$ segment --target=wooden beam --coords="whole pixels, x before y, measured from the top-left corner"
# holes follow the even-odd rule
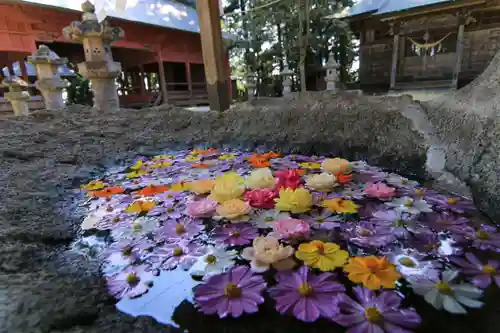
[[[219,0],[197,0],[196,5],[199,22],[205,72],[209,102],[212,110],[223,111],[229,109],[230,103],[228,85],[228,76],[224,60],[224,55],[222,34],[220,20]]]
[[[400,29],[400,28],[398,23],[394,23],[391,28],[393,36],[393,42],[392,63],[390,81],[390,89],[394,89],[396,82],[396,78],[398,66],[399,45]]]
[[[144,67],[143,64],[139,64],[139,71],[140,89],[140,93],[141,95],[145,95],[146,94],[145,83]]]
[[[165,71],[164,64],[161,51],[158,54],[158,58],[159,78],[160,83],[162,98],[162,104],[166,104],[168,102],[167,85]]]
[[[458,28],[456,50],[456,57],[455,66],[453,74],[452,85],[453,88],[457,88],[458,84],[458,80],[461,69],[463,55],[464,43],[464,32],[465,26],[467,19],[467,14],[462,12],[457,14],[458,22]]]

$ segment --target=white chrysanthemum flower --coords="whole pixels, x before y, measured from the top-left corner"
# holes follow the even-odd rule
[[[141,217],[134,220],[133,224],[121,226],[116,228],[111,231],[111,235],[115,240],[126,239],[130,239],[143,236],[154,231],[158,225],[158,221],[156,218],[146,217]]]
[[[276,221],[284,219],[290,218],[290,214],[281,212],[278,210],[272,209],[270,210],[264,210],[255,212],[250,218],[250,222],[251,222],[257,227],[262,229],[273,228]]]
[[[410,180],[397,174],[391,173],[385,179],[387,183],[395,187],[402,188],[412,188],[418,186],[419,184],[418,182]]]
[[[225,246],[209,246],[207,251],[205,255],[199,257],[195,264],[190,268],[190,274],[196,276],[202,276],[205,278],[212,275],[217,274],[223,273],[234,265],[234,260],[237,255],[237,251],[233,250],[227,251],[225,250]]]
[[[434,307],[439,310],[444,308],[447,311],[454,314],[463,314],[467,313],[465,307],[475,308],[479,308],[483,306],[483,302],[477,300],[484,294],[482,290],[470,284],[453,284],[452,281],[457,277],[458,273],[457,271],[444,271],[442,274],[442,279],[425,279],[413,277],[406,278],[411,284],[413,291],[417,294],[423,296],[426,301]]]
[[[426,260],[420,260],[426,255],[406,250],[403,250],[394,252],[388,254],[388,258],[391,263],[395,265],[397,269],[405,278],[413,276],[418,277],[416,276],[437,279],[438,277],[438,271],[435,266],[435,262]]]
[[[415,215],[423,212],[428,213],[433,211],[431,207],[425,200],[419,199],[415,200],[415,199],[407,196],[403,196],[405,197],[398,198],[390,202],[384,203],[388,206],[393,207],[397,210],[402,212],[406,212],[410,214],[414,214]]]

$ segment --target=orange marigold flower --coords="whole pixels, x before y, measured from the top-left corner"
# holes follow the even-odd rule
[[[271,151],[261,155],[262,158],[268,159],[277,158],[281,156],[280,153],[274,152]]]
[[[194,163],[196,164],[192,164],[191,167],[197,169],[206,169],[210,167],[209,165],[202,163]]]
[[[217,149],[213,148],[209,148],[204,150],[202,149],[194,149],[191,153],[191,155],[206,155],[217,152]]]
[[[124,188],[120,187],[109,187],[101,190],[93,191],[89,192],[90,196],[97,197],[110,197],[116,194],[120,194],[124,192],[125,190]]]
[[[348,278],[355,283],[362,283],[367,288],[373,290],[377,290],[381,288],[395,288],[396,281],[400,279],[401,275],[397,271],[395,266],[389,262],[386,257],[379,258],[375,256],[368,256],[364,257],[354,257],[350,258],[348,264],[344,267],[344,271],[348,274]]]
[[[306,170],[300,169],[291,169],[295,171],[298,176],[302,176],[306,174]]]
[[[346,174],[346,173],[341,172],[337,172],[335,175],[338,183],[343,184],[349,183],[353,178],[353,174],[351,173]]]
[[[136,192],[138,194],[142,196],[151,196],[165,192],[169,190],[169,187],[164,185],[154,186],[156,185],[149,185]]]
[[[267,158],[261,157],[263,156],[258,154],[254,154],[247,160],[251,163],[252,167],[258,168],[269,167],[271,164],[268,160]]]

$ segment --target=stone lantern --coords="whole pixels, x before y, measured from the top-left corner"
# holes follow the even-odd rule
[[[95,11],[94,5],[87,0],[82,6],[83,15],[81,21],[75,21],[63,29],[63,34],[66,39],[83,43],[86,61],[78,64],[79,73],[91,81],[91,85],[94,95],[94,108],[101,110],[119,108],[119,102],[117,89],[115,81],[121,72],[121,64],[112,60],[111,44],[123,38],[124,34],[123,29],[116,27],[110,27],[106,21],[99,23]]]
[[[336,85],[338,78],[337,70],[339,67],[332,53],[331,55],[330,53],[328,62],[327,62],[325,67],[326,71],[325,79],[326,83],[326,90],[335,92],[337,90]]]
[[[246,77],[246,85],[248,93],[248,98],[249,100],[253,100],[256,99],[257,96],[255,96],[256,91],[257,83],[258,76],[254,73],[251,71],[249,71]]]
[[[27,82],[17,77],[8,77],[3,80],[2,85],[8,87],[9,92],[4,93],[4,98],[10,102],[13,108],[13,111],[16,116],[29,115],[29,110],[28,102],[30,99],[30,95],[28,91],[22,90],[30,85]]]
[[[41,45],[37,51],[27,58],[28,62],[34,65],[36,69],[37,79],[35,83],[36,88],[41,91],[45,104],[45,108],[48,110],[52,110],[63,109],[65,106],[62,94],[63,89],[68,86],[68,82],[61,79],[58,69],[60,66],[66,64],[68,60],[65,58],[61,58],[47,47],[46,45]]]
[[[291,94],[292,80],[292,79],[295,74],[292,70],[290,70],[287,63],[285,63],[283,71],[279,74],[283,77],[283,94],[284,96],[289,95]]]

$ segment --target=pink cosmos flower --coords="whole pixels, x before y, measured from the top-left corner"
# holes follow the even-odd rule
[[[187,204],[186,214],[194,218],[199,218],[210,217],[213,215],[218,204],[217,201],[210,198],[205,198],[200,200],[191,202]]]
[[[299,238],[305,237],[309,234],[310,228],[309,224],[306,221],[298,219],[289,218],[287,219],[282,219],[275,222],[273,236],[280,239]]]
[[[251,206],[255,208],[270,209],[274,208],[275,204],[274,198],[277,198],[277,193],[269,189],[265,188],[263,189],[257,189],[245,192],[244,196],[244,200],[248,202]]]
[[[392,198],[395,194],[395,188],[390,187],[385,184],[381,182],[377,182],[379,183],[370,183],[365,187],[364,192],[369,196],[381,199],[387,199]]]

